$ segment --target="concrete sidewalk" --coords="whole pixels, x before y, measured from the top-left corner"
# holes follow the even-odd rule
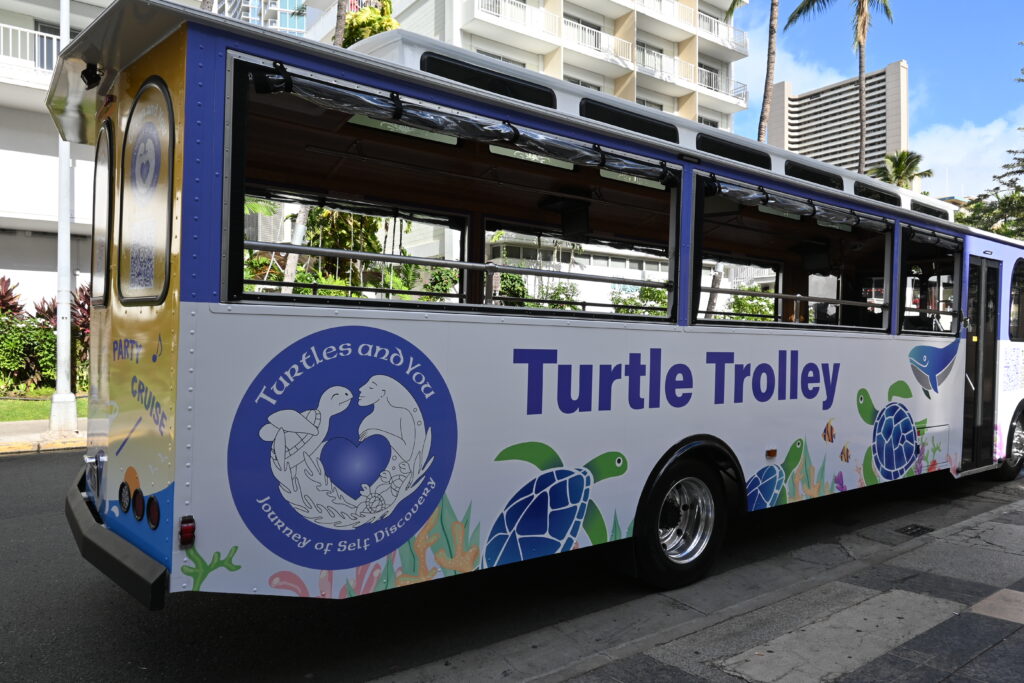
[[[53,434],[49,430],[49,420],[0,422],[0,456],[11,455],[29,454],[47,451],[82,448],[86,447],[86,438],[87,418],[77,418],[77,432],[70,436]]]
[[[734,566],[686,588],[650,595],[601,611],[574,618],[504,641],[383,678],[390,683],[459,680],[571,681],[575,683],[720,682],[805,683],[815,681],[869,682],[890,681],[1024,681],[1024,476],[1012,482],[988,485],[970,498],[936,508],[927,516],[911,510],[844,534],[775,552],[761,561]]]

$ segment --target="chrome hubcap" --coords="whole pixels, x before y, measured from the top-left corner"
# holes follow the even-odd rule
[[[675,483],[668,491],[663,500],[659,516],[659,539],[662,550],[670,561],[677,564],[687,564],[698,558],[705,550],[711,538],[714,525],[714,499],[710,490],[703,480],[693,477],[687,477]]]

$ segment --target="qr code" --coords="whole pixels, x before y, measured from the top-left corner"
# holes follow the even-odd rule
[[[151,289],[154,285],[154,250],[151,246],[139,245],[132,245],[129,254],[130,269],[129,278],[129,288],[134,289]]]

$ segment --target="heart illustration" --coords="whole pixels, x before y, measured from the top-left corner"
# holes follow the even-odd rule
[[[372,486],[389,462],[391,453],[390,443],[382,436],[374,435],[359,443],[355,443],[343,437],[327,440],[321,452],[320,459],[327,477],[340,489],[352,498],[359,498],[363,484]]]

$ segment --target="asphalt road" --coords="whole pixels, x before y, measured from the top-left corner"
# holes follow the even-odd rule
[[[175,594],[163,611],[148,612],[80,557],[63,517],[63,498],[82,460],[77,452],[0,459],[0,681],[54,680],[364,680],[401,672],[416,679],[415,668],[466,652],[487,649],[557,623],[596,613],[606,620],[652,593],[618,569],[623,543],[340,602],[278,597]],[[734,524],[716,573],[788,556],[852,530],[885,527],[885,522],[919,514],[934,527],[992,509],[1003,503],[984,493],[995,485],[981,478],[957,481],[942,473],[757,514]],[[743,596],[744,587],[709,581],[709,601],[723,604]],[[542,645],[527,646],[519,656],[544,658]],[[880,533],[902,538],[895,528]]]

